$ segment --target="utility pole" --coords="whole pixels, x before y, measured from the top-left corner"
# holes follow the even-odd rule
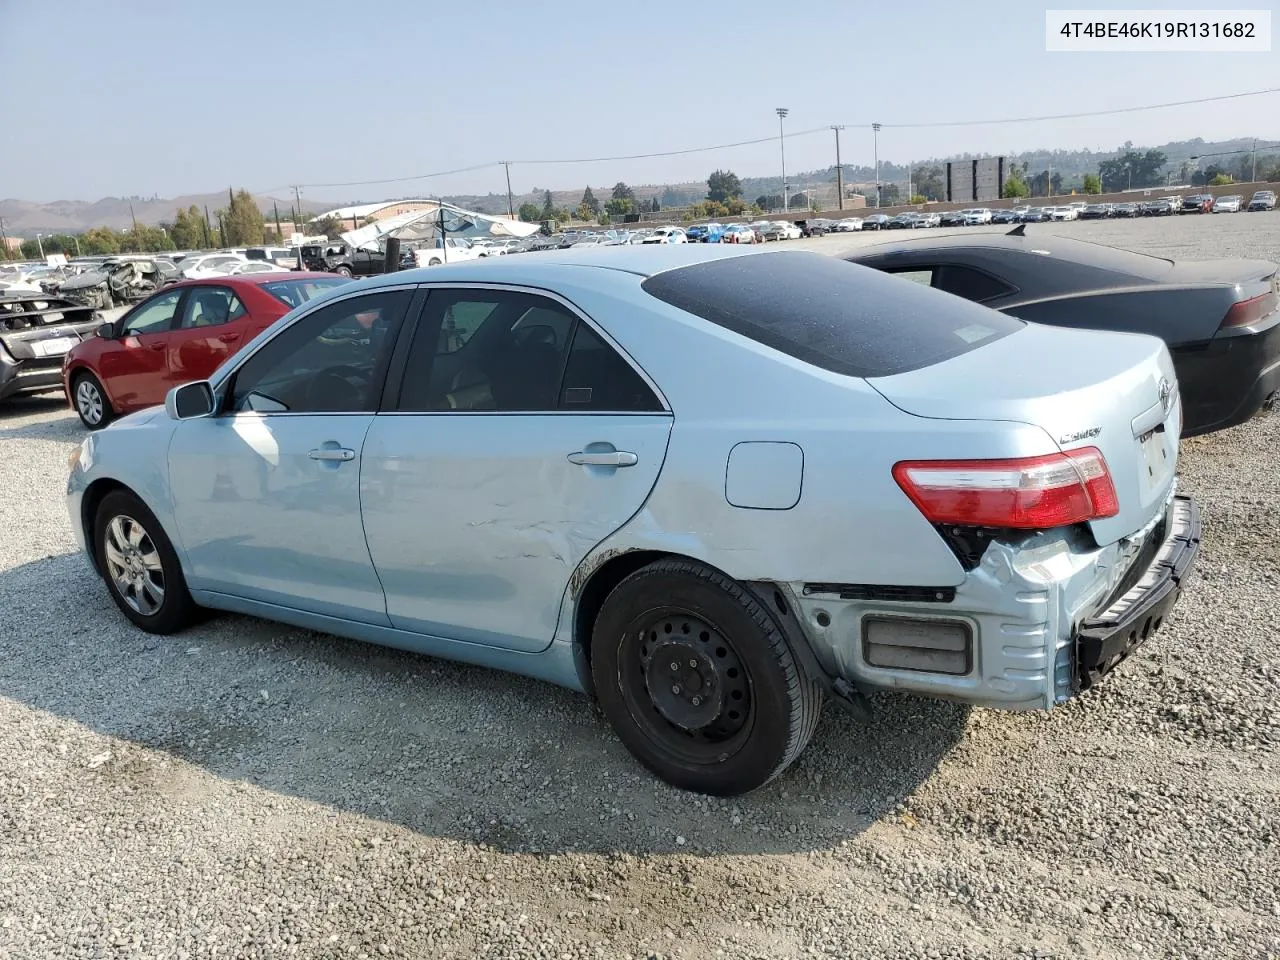
[[[509,216],[513,221],[515,218],[513,203],[512,190],[510,176],[510,161],[500,161],[505,168],[506,178]]]
[[[1256,152],[1257,138],[1254,137],[1252,147],[1252,163],[1251,182],[1257,182],[1256,171]]]
[[[36,237],[38,246],[39,256],[41,260],[45,259],[45,255],[43,250],[42,241],[42,234],[37,233]]]
[[[282,244],[284,239],[278,210],[278,202],[273,200],[273,210],[276,229],[276,240],[277,244]]]
[[[876,194],[876,208],[881,207],[881,193],[879,169],[878,156],[878,133],[881,128],[881,123],[877,122],[872,122],[873,136],[873,152],[875,168]]]
[[[783,122],[789,112],[789,108],[775,108],[779,119],[782,182],[784,206],[784,214],[789,213],[789,191],[785,169],[785,144]]]
[[[840,131],[845,127],[842,125],[830,125],[835,134],[838,207],[839,211],[844,209],[843,184],[843,176],[840,149]]]
[[[0,259],[9,260],[9,247],[4,227],[4,218],[0,216]]]
[[[139,252],[141,252],[141,244],[138,226],[132,203],[131,200],[129,203],[133,228],[135,244],[137,244]]]
[[[204,238],[206,250],[212,247],[212,228],[207,203],[204,207],[204,226],[205,234]]]
[[[295,184],[294,187],[297,210],[294,221],[295,225],[295,229],[300,226],[300,223],[302,215],[302,209],[300,197],[300,188]]]

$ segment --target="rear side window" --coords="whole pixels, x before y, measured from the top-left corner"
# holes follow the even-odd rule
[[[682,310],[819,368],[854,377],[883,377],[911,371],[956,357],[1022,329],[1024,322],[980,306],[832,257],[811,253],[787,252],[730,257],[668,271],[648,278],[641,286],[647,293]]]

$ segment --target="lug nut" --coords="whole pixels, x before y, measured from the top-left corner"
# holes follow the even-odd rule
[[[681,688],[678,684],[672,686],[672,693],[678,696],[681,692]]]
[[[679,664],[673,661],[670,665],[671,672],[678,672],[679,668]]]
[[[697,661],[691,659],[689,662],[689,666],[696,669],[697,665]]]
[[[695,696],[691,700],[692,705],[696,707],[700,705],[701,701],[700,697]]]

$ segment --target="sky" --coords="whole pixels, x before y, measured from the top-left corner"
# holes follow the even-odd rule
[[[1151,104],[1280,87],[1280,45],[1267,53],[1046,53],[1044,5],[1020,0],[916,0],[906,5],[862,0],[734,0],[730,3],[663,0],[388,0],[306,0],[300,3],[150,0],[0,0],[4,133],[0,138],[0,197],[43,202],[132,195],[168,197],[238,187],[281,196],[298,183],[306,200],[337,200],[506,191],[502,160],[510,160],[514,191],[704,180],[717,167],[746,176],[778,175],[781,164],[776,107],[788,107],[785,163],[794,172],[834,164],[834,124],[845,124],[840,143],[845,164],[873,162],[872,121],[885,124],[878,137],[879,157],[897,162],[974,152],[1010,154],[1053,148],[1114,149],[1123,143],[1156,144],[1175,139],[1253,136],[1280,141],[1280,94],[1096,118],[894,130],[889,125],[1038,116]],[[532,163],[682,150],[760,138],[766,143],[667,157],[588,163]],[[482,168],[406,182],[324,186],[477,167]],[[1249,7],[1249,3],[1199,0],[1198,9]],[[1091,9],[1124,9],[1135,5],[1092,0]]]

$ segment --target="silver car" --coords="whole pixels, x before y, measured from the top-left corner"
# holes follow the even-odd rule
[[[141,629],[166,634],[190,625],[199,607],[228,610],[432,655],[516,671],[594,694],[625,745],[664,780],[692,790],[731,796],[761,786],[792,764],[814,732],[824,698],[859,707],[867,690],[890,689],[1009,709],[1049,709],[1097,683],[1168,618],[1199,546],[1198,510],[1174,491],[1181,409],[1170,355],[1160,339],[1029,324],[926,286],[814,253],[716,245],[660,246],[497,258],[368,278],[317,297],[272,325],[204,381],[174,388],[164,403],[88,436],[73,457],[67,496],[73,528],[120,611]]]

